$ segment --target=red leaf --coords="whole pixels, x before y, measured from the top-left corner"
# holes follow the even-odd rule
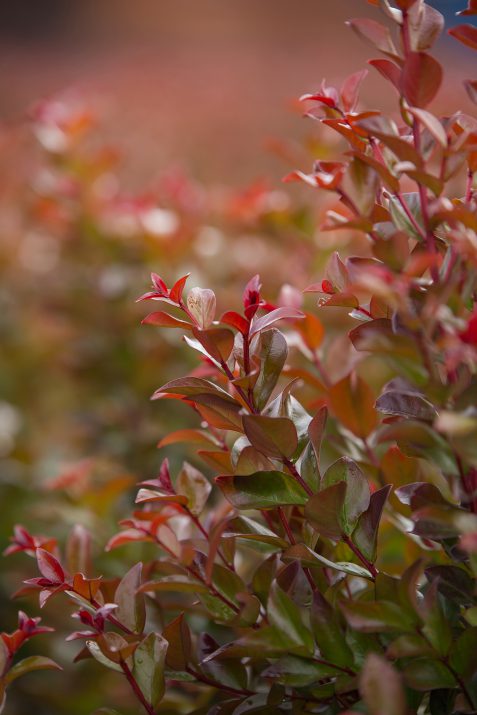
[[[350,20],[346,22],[358,36],[371,44],[380,51],[386,54],[397,57],[398,53],[394,45],[389,29],[384,25],[374,20],[367,18],[359,18]]]
[[[360,85],[369,72],[365,69],[353,74],[346,79],[341,88],[341,96],[344,110],[347,112],[353,111],[357,103]]]
[[[190,275],[190,273],[188,273],[176,281],[170,291],[170,299],[176,303],[180,303],[182,299],[182,295],[186,281]]]
[[[431,56],[423,52],[412,52],[407,57],[403,69],[401,80],[401,87],[404,95],[409,104],[416,107],[425,107],[431,102],[437,93],[441,85],[443,72],[440,64]],[[477,29],[476,31],[476,43],[477,41]]]
[[[227,324],[235,328],[245,335],[248,330],[249,325],[245,318],[238,313],[234,311],[227,311],[220,317],[220,322]]]
[[[37,551],[37,561],[40,572],[45,578],[55,584],[63,583],[65,579],[65,573],[58,560],[49,552],[39,548]]]
[[[181,328],[185,330],[190,330],[194,327],[191,323],[182,320],[162,311],[157,311],[149,314],[142,320],[141,324],[150,325],[160,327]]]
[[[371,59],[367,62],[372,66],[384,77],[393,84],[396,89],[400,90],[401,74],[400,68],[392,61],[388,59],[376,59]]]
[[[477,27],[469,24],[463,24],[452,28],[448,30],[448,34],[449,34],[463,44],[473,49],[477,50]]]

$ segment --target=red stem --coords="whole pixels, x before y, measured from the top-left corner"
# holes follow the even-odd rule
[[[137,698],[144,708],[148,715],[155,715],[155,711],[153,707],[148,703],[143,694],[129,667],[125,661],[121,660],[120,663],[121,668],[133,691]]]
[[[361,551],[352,541],[349,536],[343,534],[342,539],[348,546],[371,574],[374,580],[377,576],[378,572],[374,565],[364,556]]]

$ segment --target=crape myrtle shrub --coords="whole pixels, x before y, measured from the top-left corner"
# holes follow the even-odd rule
[[[311,116],[344,136],[348,147],[332,161],[318,161],[310,174],[297,171],[287,177],[339,196],[338,207],[327,215],[323,229],[352,229],[368,237],[367,250],[343,260],[333,254],[324,278],[305,290],[319,295],[320,311],[349,312],[354,325],[349,332],[328,338],[316,313],[296,298],[278,306],[267,300],[258,275],[246,284],[241,304],[218,310],[211,288],[186,288],[187,275],[170,284],[154,273],[152,289],[141,298],[162,304],[142,322],[181,331],[188,346],[199,353],[194,370],[159,387],[153,398],[183,402],[196,413],[198,426],[170,433],[159,446],[188,442],[193,458],[175,471],[164,458],[157,476],[139,484],[135,508],[106,546],[106,550],[142,548],[142,557],[119,580],[98,576],[90,562],[91,534],[78,525],[61,550],[56,540],[16,526],[7,553],[22,551],[36,559],[39,575],[28,578],[18,595],[39,591],[40,606],[51,600],[71,604],[80,627],[67,637],[81,643],[76,660],[95,659],[99,666],[117,672],[119,687],[129,686],[139,713],[367,713],[371,715],[470,713],[477,710],[477,613],[475,584],[477,543],[476,360],[477,356],[476,267],[477,220],[473,178],[477,163],[477,120],[459,112],[439,120],[428,109],[442,82],[442,67],[428,52],[444,27],[441,15],[421,0],[373,0],[389,18],[386,25],[367,19],[350,20],[350,27],[384,56],[369,63],[397,90],[400,119],[357,109],[358,90],[366,72],[351,75],[339,90],[323,84],[319,92],[303,96]],[[44,656],[16,656],[24,641],[49,629],[20,611],[17,631],[2,635],[3,687],[32,670],[59,667]],[[450,32],[462,44],[477,49],[477,28],[463,23]],[[477,99],[477,82],[469,78],[464,84],[472,102]],[[344,377],[334,380],[335,362],[348,366]],[[477,4],[471,0],[463,15],[477,15]],[[194,465],[202,460],[207,477]],[[463,187],[455,197],[448,187]]]

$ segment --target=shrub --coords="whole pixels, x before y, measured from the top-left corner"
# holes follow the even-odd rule
[[[311,116],[344,137],[348,149],[333,161],[317,161],[311,173],[296,171],[287,177],[339,196],[339,206],[327,215],[322,230],[353,230],[369,238],[360,256],[332,256],[324,278],[304,291],[319,294],[320,311],[332,311],[338,327],[327,329],[295,290],[286,289],[278,306],[265,299],[258,275],[246,284],[241,303],[220,314],[212,289],[195,287],[185,295],[186,275],[170,286],[154,273],[152,290],[140,299],[166,304],[143,320],[147,325],[180,330],[200,359],[197,369],[160,387],[152,398],[181,400],[196,412],[201,426],[177,431],[161,440],[162,449],[182,441],[195,446],[209,476],[186,461],[175,475],[164,458],[157,477],[140,483],[134,511],[107,545],[107,551],[140,542],[144,558],[118,580],[93,575],[89,561],[91,536],[80,526],[71,533],[64,560],[55,540],[33,535],[18,525],[7,552],[23,551],[36,559],[40,575],[27,581],[20,594],[39,590],[40,606],[54,596],[74,602],[81,627],[68,638],[86,642],[76,659],[93,658],[124,677],[145,713],[366,713],[376,715],[475,712],[477,707],[477,560],[477,423],[476,200],[472,183],[477,165],[477,121],[459,111],[440,120],[427,109],[441,86],[442,67],[428,52],[444,27],[441,14],[421,0],[373,0],[384,11],[392,28],[370,19],[352,19],[349,26],[385,56],[368,62],[396,89],[399,100],[398,117],[357,109],[359,86],[366,72],[352,74],[339,90],[324,84],[318,92],[303,96]],[[18,630],[2,636],[3,686],[33,669],[58,667],[41,656],[15,660],[22,642],[46,630],[20,611]],[[477,49],[477,28],[460,24],[450,34],[466,45]],[[477,81],[464,82],[471,101],[477,100]],[[463,15],[477,14],[477,4],[471,0]]]

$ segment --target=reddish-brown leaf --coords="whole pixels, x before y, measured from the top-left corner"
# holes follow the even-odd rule
[[[362,438],[368,437],[378,424],[377,414],[374,407],[374,396],[372,391],[363,379],[354,373],[352,373],[331,387],[328,394],[330,407],[335,416],[350,430],[356,435]]]
[[[443,73],[441,65],[432,56],[422,52],[410,52],[407,57],[403,67],[401,82],[402,91],[408,103],[413,106],[422,108],[427,106],[435,97],[441,85]]]

